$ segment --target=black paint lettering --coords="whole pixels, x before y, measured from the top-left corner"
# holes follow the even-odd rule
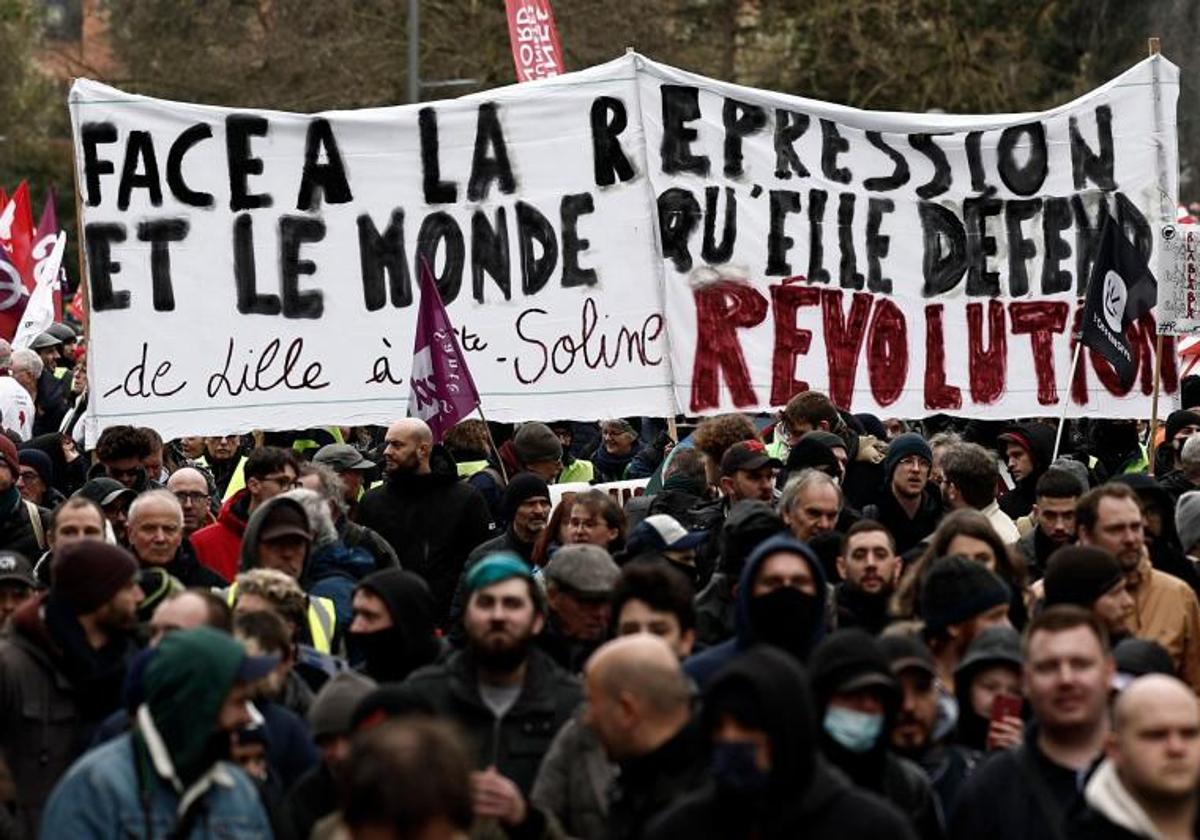
[[[242,314],[278,315],[283,310],[278,294],[258,294],[256,286],[256,269],[253,239],[253,220],[249,214],[243,213],[236,218],[234,224],[234,255],[235,283],[237,294],[237,310]]]
[[[1010,279],[1009,292],[1012,297],[1025,296],[1029,290],[1028,270],[1026,261],[1036,256],[1037,250],[1035,241],[1025,235],[1022,226],[1024,222],[1036,218],[1041,209],[1042,199],[1029,199],[1025,200],[1011,200],[1005,203],[1005,216]]]
[[[775,176],[780,179],[791,179],[793,172],[800,178],[809,177],[809,172],[799,159],[794,144],[808,129],[811,118],[806,114],[793,112],[783,109],[776,109],[775,114],[774,146],[776,157]]]
[[[664,258],[670,259],[676,271],[681,273],[691,271],[693,260],[690,251],[690,238],[700,221],[701,213],[698,201],[688,190],[681,188],[672,188],[663,192],[658,198],[657,203],[660,232]]]
[[[497,182],[501,193],[512,194],[516,188],[516,184],[499,118],[498,107],[495,103],[482,103],[478,109],[475,143],[467,192],[469,201],[481,201],[487,198],[493,181]]]
[[[189,150],[203,140],[212,138],[213,133],[212,126],[207,123],[197,123],[182,132],[171,145],[167,160],[167,183],[174,197],[182,203],[199,208],[209,208],[215,205],[214,196],[210,193],[192,190],[183,178],[182,169],[184,157]]]
[[[317,290],[301,291],[299,287],[300,275],[314,275],[317,269],[312,260],[300,258],[301,247],[306,243],[315,243],[323,240],[326,233],[326,223],[318,218],[282,216],[279,221],[280,249],[280,266],[282,301],[282,313],[285,318],[300,319],[319,319],[324,312],[323,293]]]
[[[392,213],[387,227],[381,236],[369,214],[362,214],[357,219],[361,274],[366,311],[377,311],[385,306],[389,289],[392,306],[399,308],[410,306],[413,301],[412,286],[404,242],[404,211],[398,207]],[[385,272],[388,279],[388,289],[384,284]]]
[[[964,223],[967,233],[967,253],[968,265],[967,296],[999,296],[999,272],[987,269],[987,259],[997,255],[997,243],[995,237],[988,233],[988,218],[1001,215],[1004,203],[992,194],[964,199],[963,204]]]
[[[890,237],[880,233],[884,215],[894,212],[895,204],[893,200],[888,198],[872,197],[868,201],[868,211],[866,233],[866,246],[868,265],[867,289],[872,292],[891,294],[893,287],[891,278],[882,276],[882,260],[888,256],[890,249]]]
[[[1080,295],[1084,292],[1091,273],[1091,268],[1099,248],[1101,233],[1109,215],[1109,209],[1106,195],[1097,191],[1072,196],[1071,201],[1075,229],[1076,275],[1080,284]],[[1095,219],[1089,216],[1089,208],[1095,209]]]
[[[811,283],[829,283],[831,278],[828,270],[823,267],[823,225],[825,209],[829,193],[823,190],[813,189],[809,191],[808,215],[810,235],[809,262],[807,280]]]
[[[471,237],[472,287],[474,300],[484,304],[485,273],[499,287],[505,300],[511,300],[511,275],[506,210],[503,206],[495,210],[495,223],[490,223],[484,210],[476,210],[472,217]]]
[[[1009,190],[1019,195],[1028,196],[1036,194],[1042,187],[1048,172],[1048,159],[1045,128],[1039,121],[1008,127],[1002,131],[997,148],[999,176]],[[1023,164],[1017,162],[1015,151],[1021,145],[1028,145],[1028,153]]]
[[[842,288],[862,289],[864,281],[863,275],[857,272],[857,263],[853,239],[853,224],[856,196],[851,193],[843,193],[839,195],[838,216],[838,231],[840,255],[840,265],[839,282]]]
[[[251,155],[251,137],[266,137],[269,130],[269,123],[264,117],[247,114],[231,114],[226,119],[226,143],[231,195],[230,210],[237,211],[273,206],[273,198],[268,194],[250,194],[249,189],[249,175],[262,175],[264,168],[263,161]]]
[[[934,164],[934,174],[927,183],[917,188],[916,193],[919,198],[929,200],[945,192],[950,188],[952,176],[950,164],[945,153],[933,139],[935,135],[925,133],[909,134],[909,142],[912,147],[926,156]]]
[[[558,258],[558,246],[553,227],[548,219],[533,206],[519,200],[516,205],[519,250],[522,275],[522,291],[527,296],[534,295],[543,289],[555,271]]]
[[[988,187],[985,169],[982,157],[982,139],[984,132],[980,130],[968,132],[966,138],[965,145],[971,181],[971,187],[973,192],[982,193],[988,191]]]
[[[101,202],[100,176],[116,172],[114,165],[111,161],[99,159],[98,145],[115,143],[117,139],[117,131],[115,125],[107,122],[95,123],[96,122],[84,123],[81,129],[81,144],[83,148],[85,180],[87,195],[87,205],[98,206]]]
[[[120,272],[121,264],[111,258],[111,244],[126,241],[126,230],[124,225],[116,223],[90,223],[85,226],[85,245],[87,253],[87,266],[89,273],[91,307],[97,311],[103,311],[129,308],[131,295],[128,290],[113,290],[112,277]]]
[[[421,260],[426,260],[432,272],[437,263],[436,258],[440,248],[445,245],[445,261],[441,273],[434,276],[442,300],[448,305],[456,299],[460,291],[465,261],[465,246],[462,232],[454,218],[446,212],[440,211],[425,216],[418,233],[416,260],[418,268]]]
[[[766,111],[761,107],[726,97],[723,107],[723,120],[725,132],[724,147],[724,173],[726,177],[738,177],[744,174],[743,161],[743,138],[762,130],[766,124],[767,118]]]
[[[662,170],[664,174],[675,174],[689,172],[706,177],[710,170],[709,157],[693,155],[690,145],[698,139],[698,132],[684,124],[700,119],[701,114],[699,104],[699,92],[696,87],[669,85],[661,85],[663,136],[661,147]]]
[[[125,157],[118,189],[118,209],[125,210],[129,207],[132,190],[137,189],[146,189],[151,206],[159,207],[162,203],[162,194],[159,169],[151,135],[148,131],[131,131],[128,136],[125,151]]]
[[[190,226],[187,218],[170,218],[140,223],[138,227],[138,240],[151,243],[151,271],[153,308],[157,311],[174,311],[175,305],[170,267],[169,243],[181,241],[186,238]]]
[[[711,265],[728,262],[732,255],[737,236],[737,202],[735,190],[726,186],[723,191],[725,195],[725,209],[720,243],[716,242],[716,228],[718,216],[718,201],[723,189],[714,185],[705,188],[705,199],[704,227],[701,256],[704,261]]]
[[[346,169],[331,124],[325,118],[314,118],[308,125],[302,178],[296,204],[298,210],[307,211],[319,207],[322,199],[331,204],[349,203],[353,198],[348,181]],[[320,162],[323,150],[325,162]]]
[[[849,150],[849,143],[840,133],[836,124],[830,120],[820,119],[822,142],[821,165],[823,174],[826,179],[843,184],[850,183],[852,175],[849,169],[837,165],[838,156]]]
[[[864,188],[871,191],[889,191],[897,189],[907,183],[911,176],[908,162],[900,152],[885,141],[881,133],[877,131],[868,131],[864,134],[869,143],[886,154],[893,164],[893,171],[890,176],[882,177],[873,177],[865,179],[863,183]]]
[[[765,273],[770,276],[791,276],[792,268],[786,256],[795,243],[793,238],[786,233],[786,221],[789,214],[800,212],[801,207],[799,192],[784,190],[771,190],[769,194],[770,215],[768,241],[768,259]]]
[[[592,104],[590,115],[594,171],[594,180],[597,186],[612,186],[618,179],[623,182],[631,181],[637,173],[619,142],[619,136],[627,127],[628,121],[625,103],[615,97],[598,97]]]
[[[1114,154],[1112,128],[1112,113],[1110,105],[1098,105],[1095,110],[1095,116],[1098,138],[1099,152],[1093,152],[1079,130],[1078,119],[1074,116],[1069,117],[1069,130],[1074,188],[1079,191],[1085,189],[1087,180],[1091,180],[1099,188],[1106,191],[1117,190],[1117,185],[1114,178]]]
[[[1043,200],[1042,215],[1043,262],[1041,278],[1041,294],[1048,295],[1068,291],[1072,288],[1072,276],[1070,271],[1061,269],[1061,263],[1071,257],[1072,251],[1070,244],[1061,236],[1062,232],[1070,229],[1072,222],[1072,211],[1070,199],[1063,197],[1050,197]],[[1077,292],[1082,295],[1083,289],[1081,284]]]
[[[578,259],[581,252],[586,252],[590,247],[589,240],[578,235],[577,225],[580,216],[594,213],[594,200],[588,192],[563,196],[560,207],[562,247],[562,279],[561,283],[564,288],[595,285],[597,281],[597,274],[594,268],[584,268],[579,265]]]
[[[948,292],[958,285],[967,269],[967,233],[962,223],[951,210],[931,202],[921,202],[918,208],[923,234],[923,297],[930,298]]]
[[[439,141],[436,110],[430,105],[419,110],[419,130],[423,179],[423,187],[425,202],[431,205],[453,203],[457,200],[457,187],[452,181],[441,181]]]

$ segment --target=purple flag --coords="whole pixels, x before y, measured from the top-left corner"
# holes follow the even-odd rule
[[[456,333],[450,322],[434,280],[431,268],[426,260],[422,260],[419,272],[420,302],[414,345],[409,406],[410,415],[424,420],[431,428],[435,441],[440,441],[448,430],[478,407],[480,399],[459,344]]]

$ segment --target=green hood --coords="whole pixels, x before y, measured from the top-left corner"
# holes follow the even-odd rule
[[[189,786],[212,765],[214,756],[208,747],[217,725],[220,711],[235,682],[236,676],[246,655],[243,646],[226,633],[207,627],[169,633],[153,654],[143,677],[146,703],[156,728],[167,748],[179,779]]]

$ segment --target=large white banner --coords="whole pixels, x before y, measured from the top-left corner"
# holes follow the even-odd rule
[[[826,391],[845,408],[907,418],[938,412],[997,417],[1057,414],[1066,395],[1072,324],[1104,219],[1112,213],[1149,256],[1153,226],[1175,207],[1177,67],[1151,58],[1078,101],[1038,115],[968,116],[866,112],[705,79],[632,55],[583,72],[424,105],[306,115],[188,105],[131,95],[94,82],[77,81],[71,93],[90,296],[89,437],[115,422],[154,426],[163,436],[392,421],[405,413],[413,342],[416,264],[429,257],[490,419],[509,420],[768,410],[805,387]],[[1125,395],[1105,362],[1086,353],[1070,388],[1071,414],[1148,415],[1155,325],[1148,316],[1135,337],[1143,374]],[[1178,390],[1173,350],[1163,361],[1166,402]]]

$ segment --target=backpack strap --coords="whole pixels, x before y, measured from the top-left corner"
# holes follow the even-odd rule
[[[40,516],[40,512],[37,505],[28,500],[22,500],[29,515],[31,526],[34,533],[37,544],[43,552],[49,547],[46,538],[45,529]]]

